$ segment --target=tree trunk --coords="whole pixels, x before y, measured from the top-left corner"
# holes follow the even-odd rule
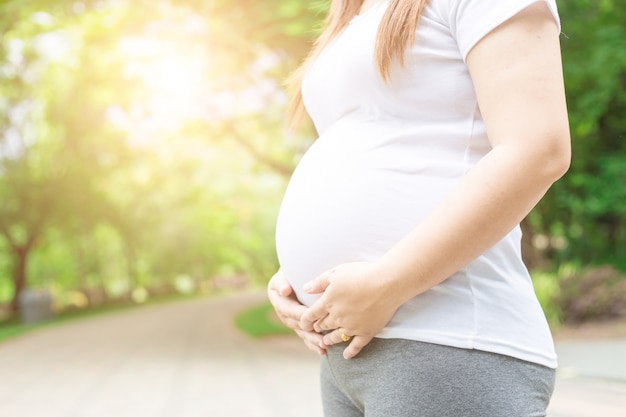
[[[27,283],[27,268],[28,258],[32,245],[28,244],[21,247],[15,248],[13,249],[14,257],[13,279],[14,289],[14,293],[10,305],[10,311],[13,313],[19,313],[19,298]]]
[[[137,267],[136,254],[134,242],[131,238],[127,238],[125,244],[126,242],[126,261],[127,277],[129,285],[128,292],[126,295],[126,301],[132,302],[132,294],[134,290],[138,287]]]
[[[36,242],[39,235],[37,232],[30,232],[24,242],[20,244],[9,231],[7,227],[0,227],[0,231],[6,239],[10,247],[13,258],[13,274],[12,278],[14,287],[14,293],[10,303],[10,311],[13,313],[19,313],[19,299],[22,292],[27,287],[27,272],[29,256]]]

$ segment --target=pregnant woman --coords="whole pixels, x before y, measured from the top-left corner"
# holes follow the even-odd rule
[[[568,170],[570,155],[569,134],[559,46],[559,21],[555,0],[332,0],[326,27],[300,73],[294,118],[306,110],[320,135],[298,165],[287,188],[277,223],[277,252],[281,268],[269,283],[268,294],[280,319],[302,338],[308,347],[321,354],[322,399],[325,417],[491,417],[544,416],[553,389],[556,358],[550,332],[521,257],[519,223],[553,183]]]

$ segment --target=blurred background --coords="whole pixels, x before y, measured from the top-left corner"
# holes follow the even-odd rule
[[[150,303],[159,300],[262,288],[277,268],[274,246],[274,224],[281,197],[294,165],[316,136],[309,125],[297,132],[286,132],[284,121],[289,97],[284,82],[304,57],[319,28],[328,1],[303,0],[0,0],[0,338],[12,336],[30,323],[98,309]],[[560,0],[563,58],[573,144],[573,161],[569,173],[557,183],[524,222],[524,258],[531,270],[537,293],[553,329],[610,320],[624,322],[626,311],[626,0]]]
[[[274,240],[275,218],[286,183],[299,158],[316,137],[309,123],[296,133],[285,130],[285,116],[289,98],[284,81],[300,63],[318,32],[328,0],[0,0],[0,341],[0,417],[179,416],[312,417],[321,415],[316,359],[296,337],[262,337],[285,333],[266,301],[263,288],[277,268]],[[626,0],[558,0],[563,25],[561,38],[573,144],[573,165],[524,222],[523,252],[538,295],[555,334],[560,367],[549,417],[624,416],[626,398]],[[91,319],[49,326],[76,316]]]

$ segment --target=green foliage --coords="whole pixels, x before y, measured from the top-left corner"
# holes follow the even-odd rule
[[[302,143],[281,141],[285,96],[279,84],[305,54],[312,35],[308,29],[317,18],[306,2],[256,2],[152,1],[90,2],[27,0],[0,3],[0,148],[0,244],[5,250],[0,253],[0,302],[15,298],[24,285],[51,287],[59,299],[81,299],[78,292],[94,304],[148,290],[148,294],[172,291],[178,278],[185,277],[197,291],[210,289],[213,275],[245,275],[253,282],[263,282],[276,268],[272,229],[285,181],[303,148]]]
[[[273,227],[285,180],[312,139],[308,133],[290,137],[283,132],[286,98],[282,83],[302,60],[319,28],[329,1],[125,0],[112,2],[61,0],[9,0],[0,2],[0,262],[0,303],[13,299],[22,285],[51,288],[59,299],[79,303],[81,293],[91,305],[123,299],[145,291],[149,295],[175,291],[177,279],[183,276],[195,291],[209,291],[214,276],[245,275],[252,283],[263,283],[276,269]],[[559,3],[563,26],[562,47],[573,143],[573,164],[567,176],[558,182],[528,218],[534,235],[548,242],[543,249],[544,266],[609,263],[626,270],[626,123],[626,13],[626,0],[570,0]],[[534,282],[545,309],[556,287],[546,274]],[[560,311],[548,314],[560,320]]]
[[[624,45],[626,34],[626,0],[571,0],[559,3],[563,26],[562,43],[565,81],[568,98],[573,146],[572,166],[569,173],[557,183],[531,216],[535,232],[549,236],[563,236],[568,244],[563,248],[550,248],[546,255],[561,262],[577,261],[587,265],[609,263],[626,270],[626,186],[626,104],[626,49]]]
[[[555,298],[559,292],[559,286],[558,275],[556,274],[543,271],[537,271],[532,274],[532,280],[536,295],[551,328],[558,328],[562,322],[562,311],[559,304],[554,301]]]
[[[610,266],[596,267],[579,270],[573,270],[559,279],[559,290],[553,300],[561,309],[563,322],[570,323],[575,323],[592,320],[598,320],[626,317],[626,276]]]
[[[556,328],[563,324],[574,324],[589,321],[599,321],[626,317],[626,274],[609,265],[605,265],[597,267],[584,267],[571,263],[564,264],[553,272],[538,271],[532,274],[535,292],[551,327]]]
[[[240,330],[251,337],[258,338],[276,335],[289,334],[293,334],[293,331],[282,325],[274,315],[274,311],[270,303],[264,303],[245,310],[239,313],[235,318],[235,324]]]

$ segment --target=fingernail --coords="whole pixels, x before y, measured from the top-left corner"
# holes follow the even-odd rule
[[[307,292],[311,290],[312,290],[312,284],[308,283],[303,286],[303,290]]]

